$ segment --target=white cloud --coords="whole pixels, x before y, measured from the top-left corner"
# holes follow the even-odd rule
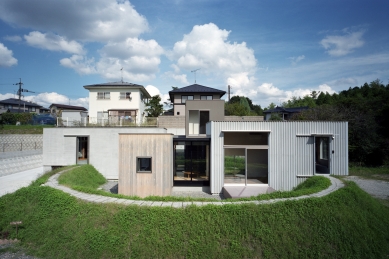
[[[103,0],[85,0],[81,1],[75,0],[57,1],[37,0],[33,1],[15,0],[2,0],[0,7],[0,15],[1,19],[9,23],[22,27],[31,28],[35,30],[52,32],[72,40],[93,41],[105,42],[112,41],[123,40],[129,37],[137,37],[142,33],[148,30],[147,20],[135,10],[129,1]]]
[[[245,73],[247,78],[255,72],[257,61],[255,58],[253,50],[247,47],[245,42],[239,43],[231,43],[227,41],[230,31],[220,29],[212,23],[194,26],[191,32],[185,35],[181,41],[175,43],[173,50],[168,53],[168,57],[176,62],[177,67],[184,70],[192,70],[201,68],[201,73],[207,74],[220,75],[224,77],[227,82],[229,80],[238,83],[242,82],[242,74]]]
[[[364,40],[363,42],[362,37],[365,32],[365,30],[361,30],[356,32],[348,33],[346,35],[338,36],[328,36],[320,41],[321,45],[326,49],[328,54],[332,56],[343,56],[348,54],[354,51],[354,49],[362,47],[364,44]]]
[[[53,103],[70,105],[86,107],[88,110],[89,106],[89,98],[83,98],[71,99],[68,97],[64,95],[54,92],[44,92],[46,93],[41,93],[37,95],[28,96],[24,97],[24,100],[29,101],[31,101],[40,105],[47,108]]]
[[[5,36],[4,39],[12,42],[18,42],[22,41],[22,38],[20,36],[16,35],[12,36]]]
[[[60,60],[60,64],[65,67],[67,67],[73,69],[78,73],[82,75],[95,74],[97,73],[95,66],[95,63],[93,58],[91,59],[87,59],[87,58],[80,55],[73,55],[73,56],[69,58],[65,58]]]
[[[13,57],[13,52],[6,47],[1,43],[0,44],[0,67],[10,67],[17,64],[18,60]]]
[[[293,66],[294,65],[295,65],[302,60],[305,59],[305,55],[301,55],[297,57],[290,57],[287,59],[291,60]]]
[[[89,105],[89,98],[83,98],[71,99],[68,97],[64,95],[54,92],[44,92],[46,93],[41,93],[37,95],[33,95],[25,96],[22,100],[28,101],[39,104],[40,105],[46,108],[48,108],[52,103],[72,105],[76,106],[80,106],[84,107],[88,109]],[[5,93],[7,94],[0,94],[0,100],[2,100],[10,98],[15,98],[15,95],[10,93]]]
[[[167,77],[172,78],[176,81],[181,84],[185,84],[183,85],[189,84],[188,80],[187,79],[187,75],[185,74],[177,74],[171,71],[167,71],[169,72],[165,72],[164,75]]]
[[[161,103],[167,102],[169,98],[170,98],[168,94],[162,94],[158,88],[152,85],[148,85],[145,87],[147,91],[148,91],[151,96],[159,95],[161,98]]]
[[[64,51],[73,54],[83,54],[84,52],[82,45],[77,42],[73,40],[68,42],[64,37],[50,33],[42,33],[37,31],[29,32],[29,35],[25,35],[24,37],[27,43],[31,46],[43,49],[54,51]]]

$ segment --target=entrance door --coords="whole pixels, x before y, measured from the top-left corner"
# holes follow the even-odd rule
[[[326,136],[324,137],[315,137],[315,173],[320,174],[329,174],[330,172],[330,146],[329,148],[330,138]]]
[[[88,137],[77,137],[77,164],[88,164]]]

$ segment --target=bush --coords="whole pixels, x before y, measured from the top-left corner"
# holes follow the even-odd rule
[[[34,114],[25,112],[26,113],[3,113],[2,115],[2,119],[4,124],[9,124],[14,125],[18,122],[20,122],[22,124],[28,124],[31,120]]]

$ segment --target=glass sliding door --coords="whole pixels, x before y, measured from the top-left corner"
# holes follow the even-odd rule
[[[224,183],[227,184],[245,184],[246,180],[246,154],[245,149],[241,148],[227,148],[225,149],[224,150]]]
[[[203,141],[175,141],[174,144],[174,185],[189,185],[187,186],[196,185],[209,185],[210,161],[210,147],[209,142]]]

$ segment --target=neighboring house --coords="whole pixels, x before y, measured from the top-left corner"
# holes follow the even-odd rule
[[[85,108],[81,106],[71,106],[73,105],[58,104],[54,103],[49,106],[49,107],[51,114],[54,114],[60,117],[62,116],[62,113],[64,110],[69,111],[81,111],[85,112],[89,111]]]
[[[271,119],[272,114],[278,114],[282,120],[288,120],[292,117],[291,116],[302,111],[309,109],[309,107],[301,107],[289,108],[279,107],[277,106],[276,108],[267,110],[263,112],[265,115],[265,120],[267,121]]]
[[[46,112],[44,111],[47,109],[42,107],[42,106],[35,103],[30,102],[21,100],[14,98],[11,98],[0,101],[0,109],[3,110],[7,110],[7,112],[17,113],[18,112],[22,112],[37,113],[37,114]]]
[[[61,126],[79,126],[86,125],[87,123],[88,116],[88,112],[83,110],[62,110],[61,119],[63,121],[59,122],[60,127]]]
[[[157,119],[166,120],[165,124],[158,127],[110,127],[44,128],[43,163],[47,171],[54,166],[88,163],[92,165],[108,179],[118,179],[119,194],[142,196],[155,195],[170,195],[173,189],[188,188],[206,190],[213,194],[225,192],[232,187],[261,189],[266,188],[278,190],[291,190],[307,178],[319,173],[328,173],[334,175],[348,175],[348,122],[311,122],[263,121],[263,117],[256,118],[248,117],[234,117],[224,116],[224,101],[219,99],[225,92],[203,86],[194,85],[170,91],[171,100],[175,100],[174,116],[162,116]],[[204,100],[200,96],[213,96]],[[51,143],[64,143],[55,146]],[[179,130],[182,124],[184,129]],[[188,94],[183,93],[189,89]]]
[[[89,90],[89,119],[90,123],[99,123],[110,119],[114,119],[118,120],[124,118],[128,120],[133,120],[139,123],[143,122],[144,117],[146,116],[145,112],[147,100],[151,97],[147,90],[141,85],[124,82],[114,82],[112,83],[108,83],[89,85],[84,86],[85,89]]]

